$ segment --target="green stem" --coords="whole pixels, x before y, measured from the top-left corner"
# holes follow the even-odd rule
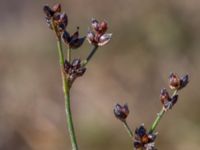
[[[158,113],[156,118],[151,127],[149,131],[149,133],[153,133],[158,125],[160,121],[164,115],[166,111],[164,107],[163,107],[159,113]],[[175,90],[172,96],[172,97],[176,95],[178,91],[179,90]]]
[[[126,121],[127,120],[123,121],[123,124],[128,134],[131,138],[133,138],[133,134],[132,131]]]
[[[95,53],[97,51],[98,47],[99,46],[95,45],[94,46],[89,54],[86,59],[83,63],[83,66],[86,66],[88,62],[89,62]]]
[[[165,113],[166,112],[164,108],[162,108],[162,110],[158,113],[156,118],[152,125],[150,130],[149,133],[153,133],[158,125],[161,119]]]
[[[57,45],[57,47],[59,55],[59,59],[61,71],[62,80],[64,96],[65,98],[65,108],[66,114],[67,126],[71,142],[72,146],[72,150],[78,150],[78,146],[75,134],[75,130],[74,129],[72,116],[70,102],[70,90],[69,83],[64,71],[64,55],[63,53],[61,40],[62,39],[58,38]]]

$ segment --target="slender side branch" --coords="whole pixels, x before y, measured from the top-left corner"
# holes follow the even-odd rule
[[[164,115],[166,111],[165,111],[163,107],[159,113],[158,113],[156,118],[151,127],[149,133],[153,133],[158,125],[161,119]]]
[[[132,131],[126,121],[127,120],[123,121],[123,124],[128,134],[131,138],[133,138],[133,134]]]
[[[72,150],[78,150],[78,146],[76,138],[75,131],[74,129],[72,116],[70,102],[70,89],[68,80],[64,72],[64,55],[63,53],[61,40],[62,39],[58,38],[57,45],[58,52],[59,54],[59,58],[61,73],[63,86],[63,90],[65,99],[65,107],[67,123],[67,126],[70,137],[71,142],[72,146]],[[70,55],[67,57],[70,59],[69,57]],[[70,50],[71,49],[67,50],[70,51]]]
[[[97,51],[98,47],[97,45],[94,45],[91,51],[84,62],[83,61],[83,66],[86,66],[87,64],[91,59],[95,53]]]
[[[166,111],[166,110],[163,106],[161,110],[159,113],[158,113],[156,118],[151,127],[149,131],[150,134],[154,132],[159,123],[164,115]],[[178,91],[179,90],[175,90],[172,96],[172,97],[176,95]]]

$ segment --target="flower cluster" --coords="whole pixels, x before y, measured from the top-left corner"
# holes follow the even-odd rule
[[[187,75],[183,75],[185,76],[180,77],[175,73],[171,73],[169,76],[169,86],[171,90],[175,90],[174,94],[171,97],[168,92],[165,88],[161,90],[160,96],[160,100],[162,104],[165,111],[166,111],[172,108],[176,103],[178,99],[177,91],[182,89],[183,88],[187,85],[189,81],[189,76]]]
[[[79,59],[75,59],[71,62],[73,63],[71,63],[66,60],[65,59],[64,68],[65,72],[68,76],[68,77],[70,84],[71,85],[74,81],[76,78],[81,76],[85,73],[86,69],[85,67],[81,65],[81,60]]]
[[[65,44],[66,44],[70,47],[69,48],[75,49],[80,47],[83,43],[85,39],[85,37],[79,37],[79,27],[77,27],[77,31],[75,32],[71,35],[66,31],[63,32],[62,37],[63,40]]]
[[[127,104],[123,105],[123,106],[119,104],[116,104],[113,111],[114,111],[114,114],[116,118],[122,121],[125,121],[127,117],[129,114],[129,109]]]
[[[107,31],[108,27],[107,22],[104,21],[100,22],[95,19],[92,19],[91,24],[91,26],[92,30],[89,30],[87,35],[87,39],[89,42],[90,43],[96,46],[102,46],[106,44],[111,40],[112,34],[110,33],[104,33]]]
[[[50,28],[50,29],[58,31],[64,31],[68,23],[68,18],[66,14],[65,13],[61,13],[61,4],[56,4],[51,8],[47,5],[46,4],[43,8],[44,14],[45,12],[46,18],[45,16],[48,25]]]
[[[66,28],[68,24],[68,16],[64,13],[61,12],[61,6],[60,4],[56,4],[51,8],[47,5],[46,4],[43,8],[43,10],[46,16],[45,18],[46,18],[47,23],[50,28],[50,29],[54,30],[57,36],[57,38],[61,38],[62,37],[63,42],[69,46],[69,48],[74,49],[79,48],[83,43],[85,39],[85,37],[79,37],[79,30],[78,32],[79,27],[77,27],[77,31],[75,32],[74,32],[71,36],[69,32],[67,32]]]
[[[176,94],[170,97],[168,91],[164,88],[165,89],[161,89],[160,97],[161,103],[162,103],[165,110],[168,110],[172,108],[176,103],[178,99],[178,95]]]
[[[124,126],[128,132],[129,135],[133,141],[133,145],[134,149],[139,150],[156,150],[155,145],[155,140],[157,136],[157,133],[155,133],[156,128],[162,117],[165,113],[167,111],[173,107],[177,102],[179,96],[177,95],[178,91],[184,88],[189,82],[189,76],[187,75],[180,77],[176,74],[175,73],[171,73],[169,77],[169,88],[175,92],[171,95],[169,93],[167,90],[168,89],[163,88],[160,93],[160,100],[163,106],[161,110],[158,114],[149,131],[146,130],[143,124],[138,128],[135,129],[135,134],[134,136],[131,130],[126,121],[127,115],[128,117],[129,111],[128,107],[125,103],[125,105],[116,104],[114,108],[114,114],[117,119],[121,120],[124,125]]]
[[[172,90],[175,90],[173,89],[178,90],[179,90],[183,88],[188,84],[189,80],[189,76],[187,75],[183,75],[185,76],[180,77],[175,73],[171,73],[169,77],[169,85]]]
[[[144,124],[143,124],[138,128],[136,128],[135,132],[134,143],[134,147],[135,149],[144,150],[156,150],[154,146],[155,146],[155,143],[154,142],[156,138],[156,134],[152,133],[147,133],[146,129],[144,128]]]

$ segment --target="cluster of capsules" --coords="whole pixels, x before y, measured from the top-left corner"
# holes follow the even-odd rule
[[[99,21],[93,18],[91,22],[91,27],[87,33],[86,36],[80,37],[79,36],[79,27],[77,27],[76,31],[72,34],[69,33],[67,29],[68,21],[68,17],[66,13],[62,11],[61,6],[62,5],[58,3],[50,7],[47,5],[44,6],[43,9],[45,16],[46,22],[49,28],[55,32],[58,39],[58,40],[62,40],[69,49],[76,49],[82,46],[86,38],[88,42],[96,48],[100,46],[104,46],[105,45],[111,40],[112,34],[110,33],[106,33],[107,29],[108,29],[108,25],[106,21],[99,22]],[[85,64],[81,60],[80,58],[76,58],[71,61],[69,60],[65,60],[64,65],[64,70],[68,78],[70,85],[73,83],[76,78],[82,76],[85,72],[86,71]],[[91,55],[88,56],[91,57]]]
[[[178,95],[177,92],[182,89],[188,84],[189,80],[189,79],[188,75],[183,75],[185,76],[180,77],[175,73],[171,73],[169,77],[169,85],[170,89],[174,91],[174,92],[171,97],[170,95],[167,90],[168,89],[161,89],[160,98],[160,100],[162,104],[162,110],[166,112],[167,111],[173,107],[176,103],[178,99]],[[144,124],[143,124],[139,126],[139,127],[135,129],[135,136],[133,136],[133,147],[137,150],[156,150],[155,145],[155,140],[157,135],[158,134],[151,131],[147,131],[147,130],[144,126]],[[114,108],[114,113],[115,117],[124,123],[126,123],[126,120],[129,114],[129,109],[127,104],[124,105],[116,104]]]

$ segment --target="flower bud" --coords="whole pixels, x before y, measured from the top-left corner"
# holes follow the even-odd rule
[[[79,48],[84,43],[85,39],[85,37],[83,37],[79,38],[79,30],[78,32],[79,28],[78,26],[77,29],[77,30],[71,37],[67,31],[64,31],[63,35],[62,36],[63,41],[67,44],[70,48],[75,49]]]
[[[71,64],[66,60],[65,59],[64,65],[64,69],[67,74],[68,74],[71,68]]]
[[[43,10],[47,18],[51,18],[54,14],[54,12],[48,5],[44,5]]]
[[[99,26],[98,32],[101,34],[104,34],[107,30],[108,27],[107,22],[103,21],[102,21]]]
[[[88,31],[87,35],[87,39],[90,44],[96,43],[97,45],[97,42],[95,42],[95,36],[93,32],[89,31]]]
[[[79,59],[75,59],[71,62],[73,63],[71,63],[66,60],[65,59],[64,66],[64,70],[68,77],[70,86],[71,86],[73,82],[74,82],[76,78],[81,76],[85,73],[86,69],[85,67],[81,65],[81,60]]]
[[[164,88],[165,89],[161,89],[160,98],[162,104],[166,104],[164,103],[170,99],[170,97],[168,91]]]
[[[171,102],[172,104],[170,109],[175,105],[178,100],[178,95],[174,95],[171,99]]]
[[[116,104],[114,108],[114,114],[116,118],[122,121],[126,121],[125,120],[129,114],[129,112],[128,105],[126,104],[123,106],[119,105],[121,104]]]
[[[66,13],[61,13],[60,18],[60,23],[64,24],[66,27],[68,23],[68,15],[67,17]]]
[[[77,69],[81,67],[81,60],[79,59],[75,59],[72,61],[72,65],[73,69]]]
[[[97,46],[101,46],[105,45],[111,40],[112,34],[106,34],[105,32],[107,31],[108,27],[107,22],[103,21],[100,24],[96,19],[92,19],[91,25],[92,29],[93,30],[88,31],[87,35],[87,39],[89,43],[94,45]]]
[[[173,95],[175,96],[170,97],[168,91],[166,89],[162,89],[160,95],[160,99],[164,109],[166,110],[164,111],[170,110],[168,109],[172,109],[172,108],[176,103],[178,99],[178,95]]]
[[[178,89],[181,89],[185,87],[189,82],[189,77],[190,76],[186,75],[180,78],[182,79],[179,81],[181,81],[180,84],[180,88]]]
[[[169,85],[172,90],[177,89],[181,88],[180,87],[180,80],[179,76],[174,73],[171,73],[169,77]]]
[[[92,29],[96,31],[98,31],[99,27],[99,23],[96,19],[92,18],[91,25]]]
[[[171,73],[169,77],[169,85],[171,89],[175,90],[179,90],[185,87],[189,82],[189,76],[187,75],[185,75],[180,78],[177,74],[173,73]]]
[[[105,34],[101,36],[98,43],[98,46],[104,46],[105,45],[111,40],[112,34]]]
[[[136,128],[135,133],[134,144],[134,148],[144,150],[142,149],[147,150],[155,150],[155,146],[154,148],[155,143],[154,142],[156,138],[156,134],[152,133],[147,133],[146,129],[145,129],[143,124],[138,128]]]
[[[64,31],[62,35],[62,39],[65,43],[69,43],[71,38],[69,33],[66,31]]]

